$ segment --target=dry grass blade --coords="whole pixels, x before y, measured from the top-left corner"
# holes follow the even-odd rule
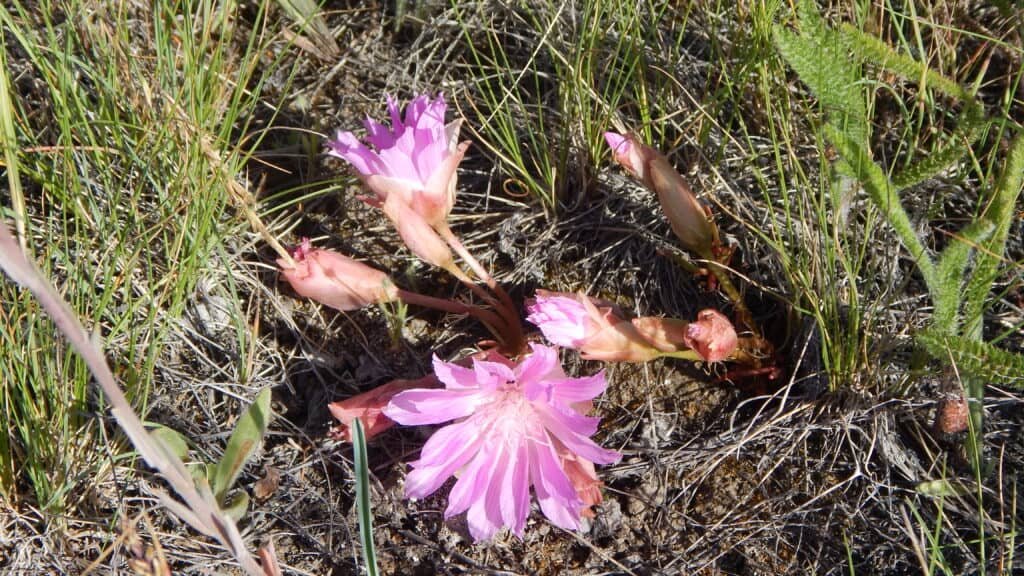
[[[313,0],[278,0],[278,3],[299,26],[300,31],[309,34],[312,38],[308,40],[301,36],[295,36],[292,40],[301,48],[312,53],[323,61],[336,60],[341,56],[341,51],[323,17],[320,12],[318,4]]]
[[[246,572],[255,576],[272,573],[270,567],[265,571],[249,553],[234,522],[220,511],[211,492],[198,490],[183,462],[158,442],[147,432],[116,381],[97,344],[88,337],[86,331],[73,312],[25,256],[5,223],[0,225],[0,267],[16,282],[26,287],[35,295],[61,331],[83,358],[101,386],[111,404],[111,411],[126,434],[145,461],[159,472],[185,502],[187,506],[179,506],[178,511],[188,523],[199,530],[216,538],[232,553]],[[170,499],[164,499],[166,505]]]

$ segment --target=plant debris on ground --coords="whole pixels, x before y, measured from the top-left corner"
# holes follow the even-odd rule
[[[730,377],[724,367],[667,360],[603,365],[563,351],[567,373],[584,376],[606,368],[609,387],[596,404],[602,445],[623,452],[621,463],[599,469],[605,500],[580,532],[566,532],[533,513],[522,540],[508,534],[474,544],[461,516],[445,522],[446,489],[419,502],[403,499],[403,476],[431,431],[397,427],[370,442],[368,453],[376,557],[382,574],[799,574],[1016,573],[1024,568],[1017,532],[1024,508],[1017,491],[1024,466],[1023,392],[1006,380],[985,382],[982,470],[972,465],[963,432],[946,433],[934,425],[942,400],[960,391],[960,373],[926,356],[915,339],[931,322],[933,304],[908,250],[852,177],[841,196],[828,178],[837,153],[822,131],[828,111],[777,52],[772,25],[797,29],[797,14],[786,4],[539,2],[326,2],[303,19],[302,1],[108,3],[70,0],[0,6],[4,100],[0,100],[3,218],[19,227],[39,265],[103,342],[109,363],[145,420],[183,435],[193,462],[217,463],[245,409],[268,387],[276,415],[259,449],[225,496],[249,495],[239,526],[251,549],[272,541],[285,574],[362,574],[352,447],[330,438],[329,403],[398,379],[428,375],[432,354],[452,359],[490,336],[470,319],[413,309],[395,330],[395,314],[378,307],[342,314],[297,297],[280,279],[274,257],[229,191],[229,179],[252,191],[255,211],[282,244],[296,246],[304,236],[389,272],[398,284],[440,297],[454,295],[456,284],[410,255],[380,213],[361,202],[359,183],[342,162],[322,154],[323,140],[382,114],[384,97],[444,93],[472,145],[462,168],[451,226],[520,304],[540,289],[587,292],[639,315],[691,318],[705,307],[728,307],[723,296],[677,265],[680,250],[654,196],[613,165],[599,135],[619,122],[665,153],[714,212],[755,317],[778,347],[784,374],[777,379]],[[164,511],[156,495],[164,485],[130,450],[89,377],[28,295],[0,282],[0,398],[9,439],[0,441],[0,574],[143,573],[164,560],[174,574],[240,573],[230,554]],[[995,184],[1024,114],[1024,13],[1013,4],[960,1],[938,6],[826,3],[817,6],[828,25],[850,24],[974,91],[990,121],[962,160],[900,193],[919,238],[935,251],[949,244]],[[866,102],[873,159],[901,168],[944,147],[964,105],[884,69],[865,66],[860,83],[880,86]],[[1024,353],[1024,203],[1018,199],[1002,265],[984,315],[984,341]],[[224,158],[213,163],[201,140]]]

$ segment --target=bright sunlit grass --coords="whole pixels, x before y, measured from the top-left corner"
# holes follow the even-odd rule
[[[258,70],[261,30],[238,30],[232,11],[213,1],[198,0],[184,3],[159,3],[143,8],[122,3],[42,2],[33,7],[16,2],[0,9],[4,52],[25,51],[33,70],[7,70],[5,93],[17,85],[21,97],[0,102],[8,174],[15,183],[20,172],[24,189],[12,188],[11,216],[24,233],[24,242],[70,303],[111,352],[109,359],[143,412],[153,381],[153,371],[169,332],[222,237],[238,229],[225,215],[227,198],[217,172],[197,145],[201,135],[209,137],[233,171],[246,157],[233,143],[255,109],[258,84],[267,67]],[[3,302],[0,341],[0,403],[6,416],[0,449],[0,493],[14,501],[24,500],[47,511],[60,512],[74,506],[81,485],[94,483],[106,457],[100,446],[96,416],[103,410],[82,362],[71,353],[30,296],[9,283],[1,283],[0,298]],[[44,121],[28,111],[47,101],[51,117]]]

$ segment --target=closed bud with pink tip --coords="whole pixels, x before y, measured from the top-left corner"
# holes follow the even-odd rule
[[[612,150],[614,159],[647,187],[655,192],[672,229],[684,247],[704,258],[713,259],[714,249],[718,236],[714,223],[709,219],[704,208],[694,195],[686,182],[665,156],[655,149],[640,142],[634,134],[623,135],[606,131],[605,138]]]
[[[696,321],[689,324],[684,339],[686,345],[699,353],[704,360],[710,362],[718,362],[728,359],[738,347],[738,337],[732,323],[721,313],[713,309],[706,309],[699,312]]]
[[[535,299],[528,306],[527,320],[539,327],[547,339],[555,344],[579,350],[585,359],[609,361],[643,362],[658,357],[662,353],[643,337],[629,320],[624,319],[612,306],[594,300],[582,294],[561,293],[538,290]]]
[[[309,239],[304,239],[302,244],[293,251],[294,265],[280,258],[277,262],[285,278],[297,293],[333,308],[344,311],[354,310],[376,303],[392,301],[398,298],[398,290],[386,274],[350,258],[332,251],[312,248]]]

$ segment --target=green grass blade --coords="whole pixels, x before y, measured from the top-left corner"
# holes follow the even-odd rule
[[[361,422],[357,417],[353,422],[353,447],[357,511],[358,511],[360,538],[362,545],[364,563],[368,576],[377,576],[378,570],[373,533],[373,519],[370,500],[370,484],[365,433]]]

